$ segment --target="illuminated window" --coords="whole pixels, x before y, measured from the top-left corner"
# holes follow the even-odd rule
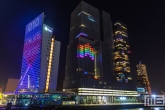
[[[126,47],[131,47],[128,45],[126,45]]]
[[[122,32],[121,31],[117,31],[116,30],[115,35],[122,34]]]
[[[115,67],[116,71],[122,71],[122,67],[116,67],[116,69]]]
[[[130,60],[128,58],[128,55],[124,55],[124,59],[126,60]]]
[[[80,27],[85,27],[85,25],[83,24],[81,24]]]
[[[126,67],[126,72],[130,72],[130,67]]]
[[[82,68],[79,68],[79,71],[82,71]]]
[[[82,13],[87,14],[85,15],[92,16],[86,12],[82,11]]]
[[[113,25],[122,25],[118,22]]]
[[[128,29],[126,27],[122,26],[120,26],[124,29]]]
[[[122,44],[117,44],[116,47],[123,46],[125,45]]]
[[[99,84],[102,84],[102,81],[99,81]]]
[[[118,38],[114,41],[119,42],[123,42],[123,39],[122,38]]]

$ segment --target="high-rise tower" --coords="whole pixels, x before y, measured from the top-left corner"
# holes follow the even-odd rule
[[[57,81],[58,69],[59,58],[60,50],[60,43],[59,41],[55,41],[55,39],[53,36],[53,28],[50,27],[44,24],[44,13],[43,13],[33,20],[33,21],[26,25],[25,37],[24,46],[22,63],[21,74],[21,82],[19,86],[19,91],[22,92],[38,92],[42,93],[55,92],[56,90]]]
[[[70,40],[67,49],[66,67],[64,85],[63,89],[82,88],[99,88],[110,89],[131,90],[132,88],[137,89],[131,85],[127,84],[120,84],[115,80],[117,76],[114,76],[113,65],[113,61],[114,43],[113,36],[112,23],[110,18],[110,14],[104,11],[100,11],[96,8],[90,5],[83,1],[82,1],[71,14],[70,36]],[[129,80],[133,79],[129,76],[130,69],[129,65],[128,56],[126,56],[128,52],[129,51],[125,50],[125,60],[123,63],[127,63],[126,70],[127,73],[124,73],[128,80]],[[126,40],[128,39],[124,38],[122,39]],[[127,45],[125,44],[125,46],[129,46]]]
[[[114,68],[116,80],[119,82],[123,82],[127,83],[131,81],[132,79],[130,72],[130,65],[129,58],[130,48],[128,40],[127,29],[126,25],[118,21],[114,25]]]
[[[105,99],[107,103],[117,101],[120,96],[132,97],[137,96],[136,86],[129,83],[121,83],[116,80],[116,76],[114,75],[113,66],[114,42],[113,38],[112,23],[110,18],[110,14],[104,11],[100,11],[96,8],[90,5],[83,1],[82,1],[71,14],[70,36],[70,40],[67,49],[66,61],[65,78],[63,86],[63,91],[67,91],[74,92],[78,95],[78,103],[84,104],[91,103],[106,103],[100,99]],[[125,99],[122,98],[120,101]],[[135,98],[132,99],[135,101]],[[129,98],[128,99],[130,102]]]
[[[151,94],[151,89],[150,84],[147,73],[146,66],[145,64],[141,64],[141,62],[138,62],[140,63],[136,65],[137,67],[137,89],[140,88],[144,88],[145,92],[148,92],[146,93]]]
[[[71,14],[70,36],[70,41],[67,50],[67,55],[66,68],[65,75],[64,88],[77,88],[81,87],[96,88],[108,88],[107,83],[108,85],[108,77],[110,77],[113,71],[112,70],[112,58],[113,52],[112,54],[113,48],[112,26],[112,25],[109,14],[103,11],[101,12],[96,8],[90,5],[83,1],[82,1]]]

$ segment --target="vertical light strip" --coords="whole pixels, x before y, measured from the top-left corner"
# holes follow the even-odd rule
[[[54,46],[54,38],[52,38],[51,45],[49,58],[48,69],[47,74],[46,83],[45,92],[48,92],[50,83],[50,76],[52,63],[52,59]]]
[[[30,75],[28,75],[28,90],[30,87]]]

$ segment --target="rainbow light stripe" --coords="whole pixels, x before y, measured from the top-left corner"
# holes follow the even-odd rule
[[[87,44],[81,45],[83,44],[78,45],[77,48],[77,57],[82,58],[89,56],[91,59],[92,60],[94,60],[94,48],[92,48],[89,44],[88,42]]]

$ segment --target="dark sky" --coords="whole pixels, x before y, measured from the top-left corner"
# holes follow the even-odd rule
[[[59,71],[58,90],[62,89],[62,84],[64,79],[66,54],[66,46],[68,45],[69,41],[70,13],[74,10],[81,0],[0,0],[0,85],[5,85],[8,78],[19,78],[20,76],[22,55],[25,30],[25,26],[36,17],[41,13],[44,12],[46,16],[45,20],[45,24],[49,25],[49,26],[54,28],[56,37],[56,41],[57,40],[61,41],[61,47],[60,60]],[[141,0],[83,0],[99,9],[110,13],[113,22],[118,20],[126,24],[128,29],[128,34],[131,50],[132,51],[131,58],[131,74],[136,77],[136,65],[139,60],[147,66],[147,70],[149,78],[151,84],[151,88],[153,93],[157,93],[161,90],[165,90],[165,51],[164,47],[165,43],[165,36],[164,32],[165,28],[165,0],[155,0],[154,2]]]

